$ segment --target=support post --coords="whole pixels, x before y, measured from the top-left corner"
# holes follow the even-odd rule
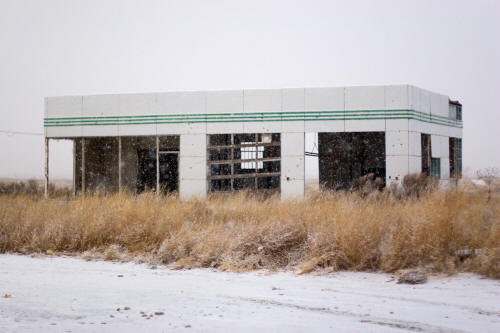
[[[45,198],[48,199],[49,193],[48,194],[49,186],[49,138],[45,138],[45,175],[44,192]]]
[[[77,188],[76,190],[77,183],[76,179],[77,171],[76,173],[77,164],[76,166],[77,157],[76,159],[77,149],[76,151],[77,144],[76,139],[73,139],[73,190],[73,196],[77,196],[76,195]]]
[[[85,182],[85,172],[86,174],[85,165],[85,139],[86,138],[82,137],[81,142],[81,153],[82,157],[81,168],[82,179],[81,184],[81,190],[82,194],[85,194],[86,185]]]
[[[118,189],[119,193],[121,193],[122,183],[122,143],[121,136],[118,136]]]
[[[159,136],[156,136],[156,194],[159,195],[160,193],[160,174],[159,147]]]

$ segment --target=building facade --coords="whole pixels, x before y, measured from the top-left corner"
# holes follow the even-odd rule
[[[462,105],[448,97],[409,85],[384,86],[183,92],[49,97],[45,98],[46,180],[48,185],[48,139],[68,139],[74,141],[74,192],[99,190],[116,191],[124,189],[137,193],[149,189],[165,192],[178,191],[181,198],[203,197],[212,192],[246,189],[281,193],[283,199],[305,195],[305,133],[318,133],[318,164],[320,185],[328,189],[339,189],[354,186],[360,177],[370,173],[387,185],[400,182],[406,174],[425,172],[445,182],[461,175]]]

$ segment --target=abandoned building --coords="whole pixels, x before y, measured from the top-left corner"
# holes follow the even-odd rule
[[[184,92],[50,97],[45,99],[46,189],[49,181],[48,158],[49,139],[73,140],[73,183],[75,193],[100,189],[107,191],[127,190],[138,193],[147,190],[162,192],[178,192],[181,198],[203,197],[212,192],[247,189],[281,193],[282,198],[305,195],[305,156],[316,156],[319,170],[319,183],[325,189],[340,189],[354,186],[361,175],[373,174],[387,186],[394,182],[399,183],[406,174],[423,172],[444,182],[460,177],[462,166],[462,105],[448,97],[409,85],[385,86]],[[317,152],[305,152],[305,133],[317,133]]]

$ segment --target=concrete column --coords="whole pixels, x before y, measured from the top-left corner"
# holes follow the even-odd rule
[[[45,198],[48,199],[49,193],[48,194],[49,180],[49,139],[47,138],[45,138],[45,173],[44,192]]]
[[[392,184],[401,184],[402,179],[409,173],[409,165],[410,161],[409,156],[409,134],[408,130],[390,130],[385,132],[385,144],[386,166],[386,186],[388,187]]]
[[[281,133],[281,198],[282,200],[295,197],[303,197],[305,192],[305,133]]]
[[[180,141],[179,168],[179,195],[181,199],[187,199],[191,197],[196,197],[201,198],[206,197],[207,191],[207,134],[180,134]]]

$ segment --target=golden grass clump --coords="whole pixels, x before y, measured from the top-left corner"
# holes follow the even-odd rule
[[[439,189],[434,188],[416,193],[415,184],[422,180],[409,181],[409,194],[405,196],[391,194],[387,191],[326,193],[315,192],[300,200],[281,201],[275,197],[262,199],[243,192],[230,195],[214,195],[207,199],[182,201],[174,196],[156,196],[150,193],[135,196],[128,194],[78,196],[74,198],[64,196],[48,200],[33,195],[19,194],[0,195],[0,252],[37,253],[55,253],[80,254],[87,258],[98,258],[110,260],[131,260],[138,259],[155,264],[170,264],[175,268],[209,267],[236,271],[258,269],[292,269],[305,273],[322,268],[337,270],[393,271],[418,267],[437,272],[469,271],[500,279],[500,196],[496,192],[489,202],[486,193],[479,188]]]

